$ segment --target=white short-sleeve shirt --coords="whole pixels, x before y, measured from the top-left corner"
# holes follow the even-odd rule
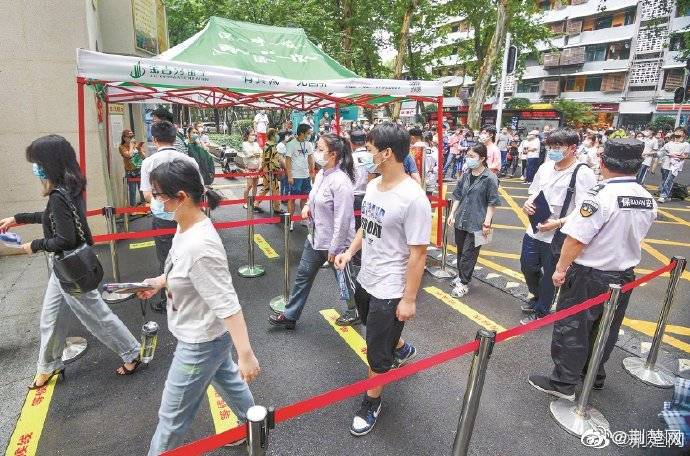
[[[140,190],[143,192],[151,192],[150,173],[158,166],[163,163],[171,162],[177,159],[186,161],[194,166],[198,171],[198,165],[196,161],[187,155],[177,151],[174,147],[163,147],[157,151],[157,152],[143,160],[141,168],[141,175]]]
[[[378,189],[382,176],[369,182],[362,204],[362,228],[363,232],[362,251],[362,266],[357,278],[361,286],[371,295],[380,299],[397,299],[403,296],[406,280],[407,267],[410,254],[409,246],[428,245],[431,233],[431,206],[422,188],[411,178],[407,177],[393,189],[383,192]]]
[[[605,271],[622,271],[638,265],[641,257],[641,244],[657,215],[657,205],[650,193],[637,183],[633,175],[605,180],[591,189],[584,200],[568,219],[561,231],[586,245],[580,255],[575,259],[575,263],[583,266]]]

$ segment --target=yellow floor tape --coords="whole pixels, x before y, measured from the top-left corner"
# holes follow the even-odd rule
[[[686,336],[690,336],[690,328],[673,325],[667,325],[665,333],[662,339],[663,342],[687,353],[690,353],[690,344],[682,341],[668,334],[673,334]],[[623,324],[650,337],[653,337],[656,329],[656,323],[647,321],[624,318]]]
[[[136,249],[149,248],[154,246],[156,244],[155,243],[152,239],[151,241],[147,241],[135,243],[131,243],[129,246],[130,251],[131,250]]]
[[[10,439],[6,452],[6,456],[32,456],[36,454],[39,442],[52,398],[57,377],[53,377],[45,386],[35,390],[29,390],[13,433]]]
[[[266,257],[270,259],[279,257],[278,253],[273,249],[264,237],[260,234],[254,234],[254,240],[257,245],[260,249],[265,255]]]
[[[335,322],[340,315],[335,309],[325,309],[320,311],[320,313],[332,327],[355,353],[359,356],[362,361],[368,366],[366,354],[367,353],[365,340],[354,328],[347,326],[338,326]]]
[[[238,424],[238,420],[236,416],[218,393],[213,386],[210,385],[207,390],[207,394],[216,434],[226,431],[237,426]]]

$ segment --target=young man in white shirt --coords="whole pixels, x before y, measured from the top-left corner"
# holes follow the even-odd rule
[[[549,207],[550,215],[548,219],[538,224],[536,233],[529,226],[524,236],[520,260],[522,272],[530,292],[534,297],[529,304],[522,306],[522,311],[529,315],[520,322],[525,324],[548,315],[555,293],[555,289],[551,280],[559,254],[554,253],[552,243],[556,231],[560,229],[573,209],[579,206],[587,195],[588,190],[595,186],[597,181],[593,171],[587,165],[579,163],[576,156],[579,137],[576,131],[568,128],[561,128],[552,132],[546,140],[547,160],[538,170],[528,190],[528,197],[522,209],[528,215],[533,215],[536,209],[534,201],[542,191]],[[564,216],[561,218],[564,203],[568,194],[568,189],[575,172],[574,190]]]
[[[686,141],[688,135],[686,129],[679,127],[673,131],[673,139],[665,144],[659,152],[659,156],[662,161],[662,167],[661,171],[662,177],[660,188],[660,196],[658,200],[659,203],[664,203],[670,196],[675,178],[683,170],[683,163],[690,155],[690,145]]]
[[[296,136],[286,145],[285,160],[285,168],[287,177],[288,191],[288,195],[308,195],[311,190],[312,175],[314,174],[314,160],[313,156],[314,150],[313,145],[309,140],[311,133],[311,127],[306,124],[298,125]],[[292,199],[288,201],[288,213],[293,214],[295,210],[295,202],[300,201],[301,205],[303,200],[295,200]],[[293,221],[290,224],[290,230],[293,230]]]
[[[645,145],[642,155],[643,161],[641,168],[637,175],[637,182],[642,185],[651,166],[658,153],[659,147],[659,140],[654,136],[654,132],[648,127],[644,130],[642,140]]]
[[[178,151],[174,145],[176,140],[177,128],[169,121],[160,121],[153,124],[150,131],[157,151],[142,162],[140,189],[146,201],[150,203],[152,216],[152,229],[169,229],[176,228],[177,224],[173,219],[171,214],[165,211],[161,202],[153,198],[153,191],[150,180],[150,173],[161,164],[178,159],[191,163],[198,170],[198,163],[186,154]],[[165,262],[171,247],[174,234],[154,236],[157,258],[159,263],[160,271],[163,272]],[[153,310],[160,312],[165,312],[167,303],[166,293],[161,293],[161,302],[152,305]]]
[[[362,266],[357,278],[355,298],[361,320],[366,326],[367,357],[370,379],[404,364],[416,354],[415,347],[401,339],[404,322],[413,318],[416,312],[416,300],[425,266],[427,247],[431,232],[431,206],[422,188],[405,173],[403,162],[409,151],[410,137],[403,127],[387,121],[373,128],[367,138],[367,148],[374,158],[368,172],[382,174],[368,184],[362,206],[362,225],[348,249],[335,258],[335,267],[343,269],[356,252],[362,249]],[[365,435],[373,429],[381,409],[382,386],[367,391],[360,409],[354,418],[349,432],[356,436]]]
[[[258,143],[262,150],[264,147],[267,140],[267,132],[269,124],[269,120],[267,115],[264,109],[262,109],[254,116],[254,130],[256,134]]]
[[[525,181],[531,184],[539,166],[539,156],[541,145],[538,135],[539,135],[539,130],[533,130],[528,133],[526,140],[524,140],[520,146],[526,155],[527,165],[525,176]]]

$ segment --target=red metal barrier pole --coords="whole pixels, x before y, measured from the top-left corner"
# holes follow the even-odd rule
[[[341,134],[340,127],[340,105],[337,101],[335,104],[335,123],[336,123],[335,128],[335,132],[338,136],[339,135]]]
[[[86,177],[86,161],[85,138],[85,121],[84,98],[84,86],[85,82],[83,78],[77,78],[77,103],[78,125],[78,141],[79,157],[80,169],[83,175]],[[83,194],[84,201],[86,202],[86,190]]]

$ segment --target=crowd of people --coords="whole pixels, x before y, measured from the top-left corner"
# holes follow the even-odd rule
[[[656,215],[656,202],[641,184],[659,159],[663,177],[660,202],[669,197],[670,188],[690,150],[684,128],[677,129],[664,145],[650,129],[623,139],[593,131],[560,128],[528,131],[524,138],[511,130],[453,128],[441,135],[430,125],[405,128],[396,122],[354,123],[347,132],[315,127],[309,114],[295,129],[288,123],[272,127],[264,112],[258,112],[241,148],[249,171],[264,171],[262,195],[270,191],[303,196],[300,213],[308,232],[286,310],[268,316],[268,325],[289,330],[296,328],[318,271],[325,263],[333,269],[338,285],[332,296],[344,302],[339,325],[364,325],[370,379],[403,365],[416,356],[416,347],[401,336],[406,322],[414,318],[431,232],[431,195],[439,194],[438,172],[446,181],[456,179],[447,225],[454,228],[458,274],[452,283],[452,294],[459,298],[470,292],[470,284],[481,246],[490,241],[496,207],[500,204],[500,178],[519,175],[530,187],[522,210],[530,217],[545,215],[524,233],[520,262],[532,299],[520,309],[525,313],[524,324],[549,314],[559,287],[556,309],[565,309],[607,290],[609,283],[629,283],[640,260],[640,245]],[[188,152],[190,142],[206,148],[199,125],[182,130],[172,123],[172,114],[159,107],[151,127],[153,151],[133,143],[131,131],[123,132],[121,154],[126,161],[140,154],[140,192],[151,206],[153,229],[175,228],[175,234],[154,237],[159,269],[140,298],[161,297],[156,309],[167,313],[168,328],[178,341],[162,395],[158,424],[148,452],[152,456],[180,445],[211,383],[242,422],[254,400],[248,385],[260,372],[228,266],[227,255],[220,237],[200,205],[216,208],[221,197],[204,183],[203,166]],[[25,154],[49,201],[45,211],[0,219],[0,233],[20,223],[43,223],[44,237],[22,246],[27,255],[45,250],[55,259],[92,242],[81,197],[87,184],[80,173],[73,148],[63,137],[53,135],[35,140]],[[118,375],[135,374],[141,362],[138,342],[94,290],[76,293],[51,274],[41,314],[41,349],[33,389],[64,373],[60,355],[64,346],[66,320],[62,309],[70,308],[91,333],[123,359]],[[589,357],[602,306],[598,306],[556,322],[552,343],[553,372],[550,376],[530,375],[530,385],[553,396],[573,399]],[[367,390],[349,428],[352,435],[363,436],[373,430],[382,408],[382,386]],[[594,386],[602,389],[605,377],[604,364],[613,348],[631,292],[622,295]],[[257,193],[259,177],[248,177],[244,196]],[[443,163],[437,162],[439,141],[443,148]],[[288,212],[295,213],[297,201],[288,201]],[[237,350],[237,364],[232,358],[232,346]]]

